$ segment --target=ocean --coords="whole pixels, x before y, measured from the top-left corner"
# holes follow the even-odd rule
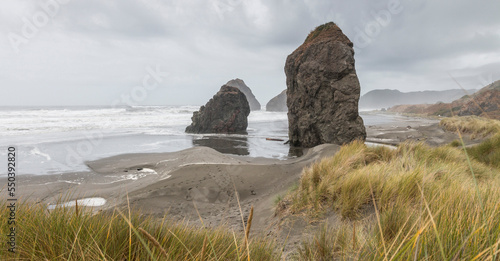
[[[191,122],[191,117],[194,111],[198,110],[200,106],[136,106],[119,108],[103,107],[0,107],[0,157],[7,159],[7,148],[14,145],[17,149],[17,175],[29,174],[42,175],[69,172],[89,171],[84,162],[126,153],[150,153],[178,151],[196,146],[208,146],[220,152],[255,157],[285,159],[299,155],[289,153],[289,146],[280,141],[270,141],[265,138],[280,139],[286,141],[288,137],[288,125],[286,112],[251,111],[248,120],[247,135],[235,134],[188,134],[183,131]],[[362,114],[366,126],[398,121],[398,116],[369,114]],[[0,176],[6,176],[6,172],[1,171]]]

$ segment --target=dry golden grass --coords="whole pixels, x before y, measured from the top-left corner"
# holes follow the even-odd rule
[[[467,134],[472,135],[473,138],[478,136],[483,137],[496,133],[500,131],[500,121],[474,116],[453,116],[455,117],[445,118],[441,120],[440,125],[446,130],[452,132],[458,132],[462,134]]]
[[[57,208],[49,213],[44,206],[21,203],[17,209],[17,251],[15,255],[8,252],[6,247],[0,248],[0,260],[175,260],[246,260],[250,257],[255,260],[278,260],[279,256],[275,252],[273,243],[267,240],[256,238],[248,241],[247,247],[240,249],[239,247],[246,239],[244,235],[235,234],[223,227],[212,229],[208,229],[201,227],[193,227],[183,223],[172,222],[165,218],[160,220],[142,215],[138,211],[130,210],[130,217],[118,211],[111,213],[100,213],[94,214],[80,207],[77,214],[73,208]],[[8,227],[6,222],[1,222],[0,227],[0,240],[5,243]],[[0,203],[0,216],[5,218],[8,214],[5,201]]]
[[[500,121],[487,119],[474,116],[466,116],[464,117],[455,117],[443,119],[440,123],[446,130],[469,134],[474,138],[478,136],[483,137],[490,136],[479,145],[465,148],[465,150],[470,157],[478,161],[497,168],[500,168]],[[451,146],[458,147],[462,145],[461,141],[457,140],[450,144]]]

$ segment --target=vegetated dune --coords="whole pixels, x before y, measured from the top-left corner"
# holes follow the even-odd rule
[[[294,219],[298,216],[306,216],[308,220],[316,222],[323,221],[324,225],[298,249],[299,260],[389,260],[393,259],[402,260],[486,260],[498,258],[498,243],[500,239],[500,210],[498,206],[500,193],[500,122],[477,117],[456,117],[445,119],[441,124],[446,130],[459,130],[465,135],[490,136],[479,145],[463,148],[461,142],[457,141],[445,146],[430,147],[422,143],[404,142],[396,148],[380,147],[370,148],[359,142],[354,142],[341,148],[335,156],[322,159],[303,171],[299,184],[278,203],[278,212],[283,220]]]

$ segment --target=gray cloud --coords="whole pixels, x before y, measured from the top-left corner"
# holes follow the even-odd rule
[[[497,13],[500,8],[500,2],[489,0],[475,1],[452,1],[398,0],[376,1],[364,0],[350,1],[276,0],[272,1],[210,0],[161,1],[157,0],[89,1],[69,0],[58,9],[45,25],[36,28],[37,32],[18,45],[20,51],[16,53],[11,43],[13,33],[22,37],[26,19],[32,23],[36,15],[45,11],[44,6],[50,0],[7,0],[0,11],[0,76],[2,88],[9,91],[9,95],[0,95],[0,105],[108,105],[118,97],[139,85],[147,72],[146,68],[158,65],[168,74],[157,89],[151,91],[141,104],[204,104],[227,80],[238,77],[244,79],[263,104],[286,87],[283,69],[286,56],[302,43],[308,33],[316,26],[334,20],[355,44],[357,72],[360,78],[363,93],[373,89],[388,88],[408,91],[428,89],[439,90],[459,87],[448,76],[449,72],[467,88],[476,88],[484,82],[500,78],[500,18]],[[400,6],[400,12],[390,13],[391,3]],[[362,34],[370,35],[368,45]],[[384,16],[389,11],[391,19]]]

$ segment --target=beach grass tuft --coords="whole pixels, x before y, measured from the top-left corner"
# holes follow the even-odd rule
[[[17,208],[17,218],[16,229],[17,233],[15,254],[8,252],[6,247],[0,248],[0,260],[238,260],[243,256],[250,256],[256,260],[277,260],[279,256],[275,253],[273,243],[265,239],[255,238],[247,239],[245,235],[233,234],[228,228],[220,227],[211,229],[207,228],[190,226],[185,223],[171,221],[166,218],[160,219],[141,214],[136,210],[130,210],[130,216],[118,210],[111,212],[95,212],[88,208],[79,206],[77,214],[75,208],[61,207],[48,211],[45,205],[21,202]],[[2,222],[0,240],[5,243],[8,228],[7,222]],[[0,204],[0,217],[8,216],[8,209],[5,201]],[[241,245],[248,239],[247,247],[240,249],[237,245]]]
[[[500,120],[489,119],[481,117],[475,116],[455,116],[453,117],[445,118],[441,120],[440,125],[446,130],[452,132],[459,132],[462,134],[468,134],[472,136],[472,138],[479,137],[485,137],[492,134],[498,133],[500,130]]]
[[[473,158],[478,161],[495,167],[500,169],[500,133],[498,133],[487,139],[478,145],[466,148],[468,154]]]

